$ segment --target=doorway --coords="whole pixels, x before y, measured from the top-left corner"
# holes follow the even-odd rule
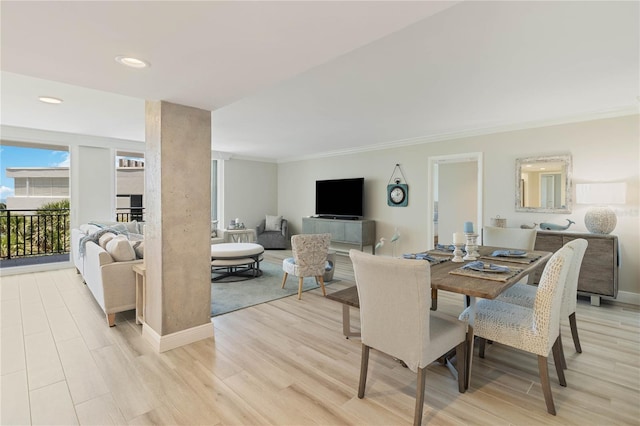
[[[482,191],[483,183],[482,153],[468,153],[429,157],[429,176],[431,180],[429,187],[427,216],[429,248],[433,248],[437,243],[447,245],[452,244],[452,236],[454,232],[462,232],[464,222],[469,221],[474,222],[474,231],[479,234],[483,224],[483,195]]]

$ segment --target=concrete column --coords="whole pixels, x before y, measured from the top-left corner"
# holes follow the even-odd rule
[[[210,317],[211,289],[210,252],[211,185],[211,112],[161,101],[153,102],[147,101],[146,109],[145,197],[146,201],[145,253],[146,275],[146,323],[143,327],[143,334],[160,352],[213,335],[213,328]]]

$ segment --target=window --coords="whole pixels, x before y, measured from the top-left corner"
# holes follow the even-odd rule
[[[212,190],[211,199],[211,214],[212,220],[218,220],[218,163],[220,160],[213,159],[212,161],[211,180],[212,178],[211,185],[211,192]]]
[[[144,221],[144,182],[145,178],[144,159],[144,155],[139,153],[121,152],[117,152],[116,157],[116,217],[118,221]]]

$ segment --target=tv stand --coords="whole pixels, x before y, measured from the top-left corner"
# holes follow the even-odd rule
[[[371,246],[372,254],[375,254],[375,221],[371,220],[361,220],[357,218],[330,218],[324,217],[308,218],[302,218],[303,234],[330,233],[332,243],[355,245],[362,251],[365,246]]]
[[[324,215],[320,215],[315,218],[323,219],[334,220],[360,220],[360,216],[336,216]]]

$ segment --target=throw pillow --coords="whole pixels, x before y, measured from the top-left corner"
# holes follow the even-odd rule
[[[214,220],[212,221],[211,222],[211,238],[216,238],[217,236],[217,230],[218,220]]]
[[[130,243],[134,250],[137,259],[144,259],[144,241],[131,241],[130,239]]]
[[[266,215],[265,226],[265,231],[281,231],[282,229],[281,224],[282,220],[282,216],[276,216]]]
[[[115,236],[116,238],[116,234],[110,232],[106,232],[108,233],[104,233],[99,239],[98,242],[100,246],[101,247],[106,250],[106,247],[109,241],[111,241]]]
[[[134,221],[129,222],[125,222],[124,225],[125,226],[128,233],[140,234],[139,233],[138,222],[134,220]]]
[[[130,241],[143,241],[144,239],[144,235],[140,234],[130,234],[129,233],[128,238]]]
[[[116,262],[129,261],[136,259],[136,255],[134,250],[129,241],[125,236],[119,235],[110,240],[107,244],[106,250]]]

